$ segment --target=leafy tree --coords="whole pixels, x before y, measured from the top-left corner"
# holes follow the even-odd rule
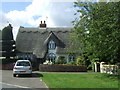
[[[15,41],[13,39],[12,27],[10,23],[9,26],[5,27],[2,31],[2,39],[1,37],[2,41],[1,39],[2,42],[0,42],[2,46],[1,50],[2,48],[2,57],[7,57],[5,58],[10,59],[10,57],[14,57],[15,55]]]
[[[120,2],[84,2],[75,2],[75,4],[74,6],[79,8],[75,14],[76,15],[80,14],[78,19],[77,17],[73,22],[74,26],[74,31],[72,35],[73,36],[72,39],[74,42],[74,43],[78,44],[78,49],[82,51],[81,53],[87,52],[88,56],[90,56],[92,61],[93,58],[99,58],[100,61],[104,61],[110,63],[115,63],[120,62],[119,60],[120,50],[120,14]]]

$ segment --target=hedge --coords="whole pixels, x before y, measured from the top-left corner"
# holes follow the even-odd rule
[[[12,70],[14,66],[13,63],[9,63],[5,64],[0,64],[0,70]]]
[[[14,65],[12,64],[14,63],[18,60],[14,59],[0,59],[0,70],[12,70]]]
[[[17,61],[16,59],[0,59],[1,64],[6,64],[13,63]]]
[[[82,66],[70,65],[62,65],[56,64],[58,65],[54,64],[50,65],[40,64],[39,67],[39,71],[46,72],[87,72],[87,67],[86,66]]]

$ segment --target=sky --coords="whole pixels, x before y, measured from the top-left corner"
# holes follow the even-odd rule
[[[54,0],[2,0],[2,2],[0,6],[0,30],[1,30],[10,23],[13,27],[13,32],[14,38],[15,40],[20,26],[27,27],[33,27],[37,28],[39,25],[41,20],[43,21],[45,20],[47,24],[47,27],[73,27],[72,23],[71,22],[77,17],[73,14],[76,12],[76,8],[74,7],[74,3],[72,3],[76,0],[60,0],[62,1]]]

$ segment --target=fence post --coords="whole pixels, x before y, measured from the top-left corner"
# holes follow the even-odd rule
[[[97,62],[94,62],[94,69],[96,73],[97,71]]]
[[[101,62],[100,65],[100,73],[104,73],[103,66],[103,64],[106,62]]]
[[[100,63],[98,62],[94,62],[95,72],[100,72]]]

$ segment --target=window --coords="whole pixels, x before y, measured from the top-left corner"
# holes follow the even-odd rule
[[[30,63],[29,62],[21,61],[23,62],[18,62],[16,66],[30,66]]]
[[[16,56],[18,57],[16,58],[21,59],[24,60],[22,59],[31,60],[33,59],[33,55],[28,53],[24,53],[26,54],[20,54]]]
[[[48,60],[53,62],[54,64],[56,57],[57,56],[53,53],[49,53],[47,56],[47,58]]]
[[[51,49],[55,49],[56,47],[55,42],[52,40],[51,40],[48,45],[48,48]]]

